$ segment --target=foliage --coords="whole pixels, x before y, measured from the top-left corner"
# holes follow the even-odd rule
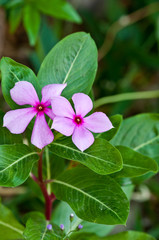
[[[159,132],[158,131],[158,121],[159,117],[157,113],[140,114],[123,120],[121,115],[115,115],[110,118],[114,128],[104,133],[94,134],[95,138],[94,144],[87,151],[82,152],[74,146],[70,138],[63,137],[61,134],[55,132],[55,138],[53,142],[41,152],[34,146],[26,146],[30,144],[30,128],[23,137],[27,144],[22,143],[22,137],[11,135],[7,130],[2,127],[3,112],[1,115],[0,138],[0,186],[13,187],[27,184],[26,180],[30,175],[39,186],[43,193],[46,204],[46,212],[45,216],[41,213],[41,209],[37,212],[27,214],[23,225],[17,222],[8,209],[1,204],[0,232],[8,229],[6,237],[11,240],[16,238],[33,239],[56,239],[72,239],[113,240],[118,239],[129,240],[133,239],[138,240],[142,239],[153,240],[154,238],[144,233],[129,231],[110,236],[105,236],[118,224],[126,224],[129,213],[130,198],[134,187],[131,183],[137,181],[138,177],[144,177],[148,178],[158,172],[158,160],[159,156],[158,147]],[[16,109],[17,105],[13,101],[10,95],[10,91],[14,86],[16,82],[25,81],[32,83],[41,99],[40,89],[49,84],[57,84],[68,83],[62,95],[70,100],[74,93],[80,92],[90,94],[97,70],[97,49],[93,40],[90,35],[83,32],[78,32],[68,36],[58,43],[49,53],[44,60],[37,75],[37,77],[30,68],[20,64],[9,58],[3,57],[0,63],[0,68],[2,79],[1,83],[3,95],[6,101],[12,109]],[[65,1],[55,1],[55,13],[52,12],[52,1],[48,4],[44,1],[40,0],[38,6],[33,10],[30,4],[36,5],[36,0],[24,6],[22,1],[17,1],[15,5],[7,1],[2,1],[3,6],[12,9],[10,16],[16,14],[12,11],[24,10],[24,25],[29,37],[31,45],[35,43],[39,29],[40,19],[39,12],[72,21],[79,22],[79,18],[70,5]],[[55,203],[55,212],[52,214],[51,219],[47,219],[47,206],[50,204],[49,199]],[[44,182],[39,173],[40,169],[39,164],[43,162],[43,170]],[[21,18],[17,15],[16,25],[11,28],[16,29]],[[38,192],[35,187],[35,193],[39,198],[43,200],[42,196]],[[52,224],[53,230],[48,230],[48,220]],[[58,171],[54,172],[53,168],[55,160]],[[82,230],[78,229],[79,223],[84,226]],[[33,20],[30,18],[33,14],[35,25],[31,24]],[[71,213],[75,214],[72,220],[69,218]],[[64,224],[64,230],[60,229],[60,224]],[[62,8],[58,11],[58,2]],[[55,202],[55,198],[60,201]]]
[[[51,0],[47,2],[44,0],[38,0],[40,1],[34,0],[30,1],[20,0],[16,0],[12,1],[8,0],[5,1],[1,0],[0,2],[0,6],[5,8],[8,12],[8,18],[10,26],[10,30],[11,32],[15,32],[19,25],[22,19],[23,24],[28,36],[29,40],[31,46],[34,46],[37,41],[37,40],[39,33],[42,18],[42,14],[48,15],[49,16],[66,20],[78,23],[81,23],[81,19],[77,12],[74,9],[70,3],[69,3],[65,0]]]

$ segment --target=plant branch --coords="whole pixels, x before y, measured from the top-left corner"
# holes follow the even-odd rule
[[[43,165],[43,150],[39,155],[40,159],[39,157],[38,168],[38,175],[39,185],[43,194],[43,195],[45,199],[45,212],[46,220],[49,221],[50,221],[51,217],[52,205],[52,200],[50,194],[47,192],[46,185],[43,180],[43,176],[42,172],[43,168],[42,165],[43,167],[42,163]]]
[[[52,206],[53,201],[56,199],[54,194],[52,193],[51,192],[51,187],[48,193],[48,190],[47,192],[46,183],[47,185],[46,181],[43,180],[43,151],[39,154],[38,169],[38,178],[32,173],[31,172],[30,176],[39,186],[41,190],[45,200],[45,216],[47,221],[50,221],[51,218]],[[50,168],[50,164],[48,167]],[[49,170],[51,169],[47,170],[47,171],[51,171]],[[50,172],[48,173],[50,174]],[[50,177],[50,175],[48,176]]]
[[[50,180],[51,178],[50,166],[49,151],[47,147],[45,147],[46,162],[47,174],[47,180]],[[47,185],[47,189],[49,196],[51,193],[51,185],[49,181]]]
[[[120,31],[126,27],[131,25],[143,19],[148,16],[157,12],[159,12],[159,3],[155,2],[155,3],[150,4],[130,14],[123,16],[122,16],[110,26],[108,30],[103,44],[99,50],[98,53],[98,61],[100,61],[110,50],[119,31]]]
[[[30,177],[37,183],[39,184],[39,181],[37,177],[32,173],[30,173]]]
[[[111,96],[104,97],[97,100],[96,100],[94,104],[95,108],[96,108],[109,103],[113,103],[118,102],[130,100],[147,99],[155,98],[159,98],[159,90],[155,90],[153,91],[149,91],[137,92],[127,93],[119,94]]]

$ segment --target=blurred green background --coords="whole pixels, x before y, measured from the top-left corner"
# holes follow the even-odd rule
[[[56,43],[64,37],[74,32],[81,31],[89,32],[95,41],[99,51],[99,66],[93,90],[95,99],[107,96],[130,92],[159,90],[159,1],[147,0],[83,0],[85,1],[75,0],[69,1],[81,17],[82,21],[78,20],[74,22],[51,16],[40,12],[40,27],[37,33],[35,44],[29,43],[26,25],[21,22],[23,13],[20,10],[22,1],[14,0],[10,1],[4,0],[0,0],[0,57],[5,56],[10,57],[16,61],[26,65],[32,68],[37,73],[42,61],[46,55]],[[124,229],[130,229],[147,232],[159,239],[159,178],[156,174],[156,176],[144,182],[139,177],[136,181],[135,193],[132,196],[132,204],[131,211],[127,227],[117,227],[115,231],[120,231]],[[12,190],[0,189],[0,194],[5,202],[14,212],[18,217],[18,212],[23,213],[32,210],[38,210],[43,208],[41,201],[35,198],[34,190],[29,190],[25,191],[25,186]],[[125,117],[131,116],[143,112],[158,112],[159,106],[159,100],[156,98],[150,99],[124,101],[105,105],[99,108],[109,116],[116,114],[121,114]],[[0,92],[0,107],[4,112],[9,108],[4,101],[1,91]],[[29,179],[27,186],[31,183]],[[35,192],[39,191],[36,188]]]

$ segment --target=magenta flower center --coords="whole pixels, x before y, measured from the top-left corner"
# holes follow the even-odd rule
[[[42,104],[38,104],[36,107],[37,111],[40,112],[44,112],[45,108],[46,107]]]
[[[77,125],[81,125],[83,122],[83,118],[80,117],[82,116],[76,116],[74,117],[74,121]]]

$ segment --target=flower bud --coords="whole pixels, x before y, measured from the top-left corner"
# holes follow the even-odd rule
[[[70,215],[70,221],[72,222],[74,218],[74,214],[72,212]]]
[[[61,223],[60,227],[63,232],[64,230],[64,225],[62,224]]]
[[[82,229],[83,227],[83,225],[79,224],[78,226],[78,230]]]
[[[50,224],[48,224],[47,227],[48,230],[52,230],[52,225]]]

